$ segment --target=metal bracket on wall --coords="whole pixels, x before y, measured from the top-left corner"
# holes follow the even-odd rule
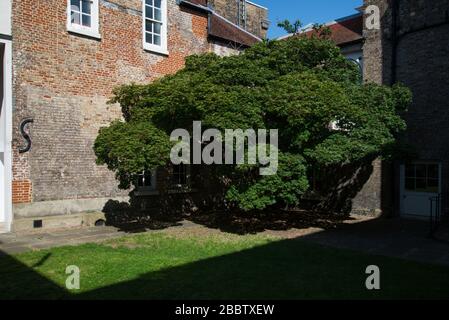
[[[20,124],[20,132],[23,137],[26,141],[27,143],[25,147],[21,148],[19,148],[19,153],[25,153],[29,151],[30,151],[32,143],[31,138],[29,135],[29,131],[27,130],[26,129],[27,125],[34,122],[34,119],[30,118],[26,118],[25,120],[24,118]]]

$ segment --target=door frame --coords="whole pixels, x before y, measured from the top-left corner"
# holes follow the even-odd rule
[[[419,196],[429,197],[429,207],[430,205],[430,197],[432,197],[439,194],[440,196],[442,193],[442,188],[443,184],[442,177],[443,179],[442,170],[442,161],[422,160],[417,160],[407,163],[402,163],[400,166],[400,177],[399,181],[400,191],[399,197],[400,195],[400,217],[408,218],[425,219],[431,216],[429,211],[429,216],[426,216],[414,214],[408,214],[404,212],[404,207],[405,195],[407,192],[405,188],[405,168],[407,164],[434,164],[438,165],[439,169],[439,189],[438,193],[413,192],[409,192],[407,193],[413,193]],[[440,201],[440,213],[442,206],[442,201]]]
[[[12,97],[12,41],[9,39],[0,38],[0,43],[4,44],[3,79],[4,93],[0,119],[3,123],[1,127],[3,132],[0,137],[2,137],[4,164],[3,177],[2,186],[0,186],[1,194],[0,199],[0,223],[3,224],[3,231],[10,231],[13,218],[12,209],[12,148],[11,144],[12,138],[12,106],[13,102]]]

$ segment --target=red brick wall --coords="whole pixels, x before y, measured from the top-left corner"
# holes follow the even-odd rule
[[[107,125],[113,120],[121,117],[120,106],[107,104],[113,88],[121,84],[138,83],[147,83],[163,75],[175,72],[183,67],[186,56],[216,49],[217,44],[207,43],[207,16],[180,9],[175,0],[168,0],[168,57],[143,50],[142,43],[141,0],[119,0],[100,2],[100,25],[101,41],[68,33],[66,29],[66,0],[22,0],[13,2],[13,56],[14,76],[13,91],[15,102],[13,148],[17,150],[24,142],[18,131],[20,121],[27,116],[34,119],[31,129],[32,148],[30,152],[20,155],[16,151],[13,157],[14,203],[49,200],[114,197],[128,194],[119,190],[113,174],[105,167],[96,165],[92,146],[100,127]]]
[[[30,180],[14,180],[12,184],[12,195],[13,193],[12,199],[13,203],[17,204],[20,203],[29,203],[31,200],[32,185]]]

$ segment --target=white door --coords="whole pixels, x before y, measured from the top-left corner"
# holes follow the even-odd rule
[[[430,218],[431,209],[436,212],[437,202],[431,202],[431,199],[438,197],[441,193],[441,180],[442,176],[441,171],[441,164],[434,162],[417,162],[404,165],[401,166],[400,180],[401,188],[401,216],[405,217]]]

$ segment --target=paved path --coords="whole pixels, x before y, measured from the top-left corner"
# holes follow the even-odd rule
[[[425,221],[419,221],[396,219],[375,219],[353,224],[347,224],[335,230],[318,232],[300,238],[305,241],[309,241],[333,247],[349,249],[374,254],[401,258],[434,264],[449,265],[449,237],[448,230],[443,227],[437,235],[442,240],[435,240],[427,237],[429,230],[429,223]]]
[[[17,234],[13,233],[5,234],[0,234],[0,250],[8,254],[13,254],[36,249],[44,249],[59,246],[70,245],[74,245],[105,240],[108,239],[120,237],[127,234],[119,231],[115,228],[111,227],[92,227],[88,228],[70,229],[58,231],[35,234]]]
[[[77,245],[87,243],[97,242],[109,239],[117,238],[134,234],[125,231],[121,231],[117,228],[108,226],[106,227],[89,227],[69,229],[30,234],[15,234],[17,233],[0,234],[0,253],[14,254],[32,250],[36,250],[69,245]],[[176,226],[170,228],[184,228],[195,227],[196,225],[189,221],[185,221]],[[145,231],[148,232],[156,232],[154,231]]]

